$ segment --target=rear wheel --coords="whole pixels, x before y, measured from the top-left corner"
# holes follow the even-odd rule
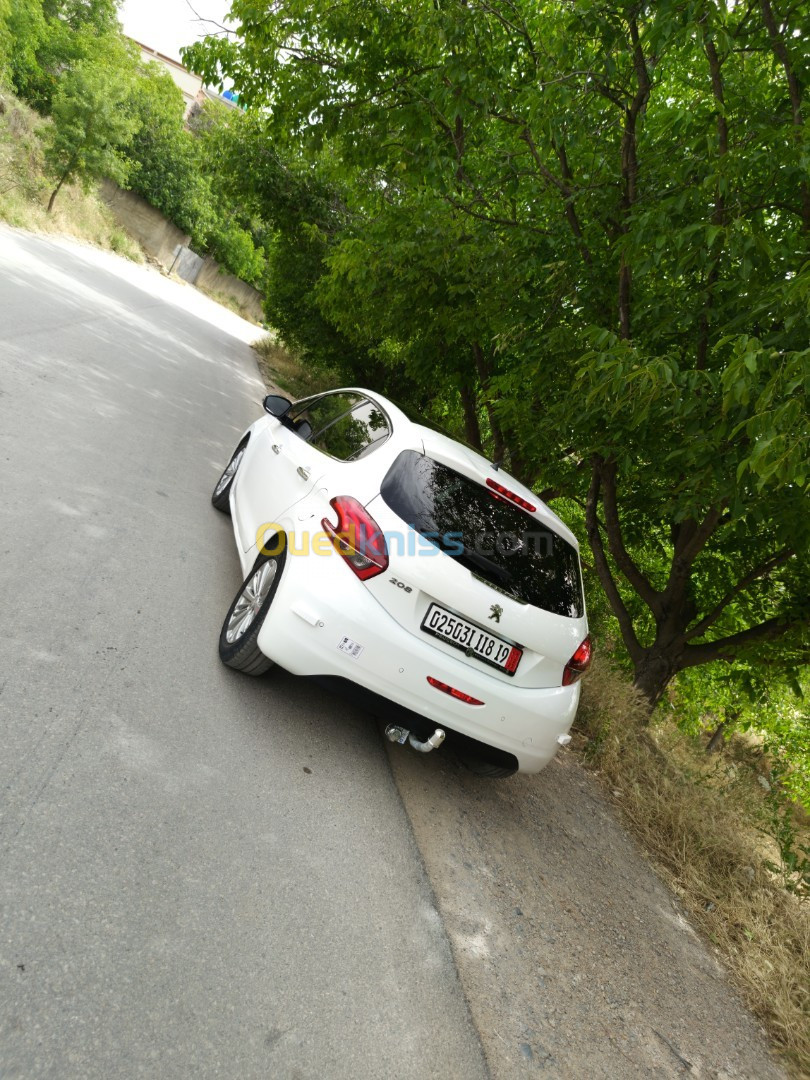
[[[212,494],[212,505],[217,509],[230,515],[230,502],[229,498],[232,485],[247,446],[247,438],[235,450],[228,464],[219,479]]]
[[[512,754],[499,748],[458,732],[448,732],[447,746],[461,764],[470,772],[479,777],[496,779],[509,777],[519,771],[518,759]]]
[[[259,676],[274,666],[274,662],[260,651],[257,642],[259,633],[279,584],[285,554],[283,550],[278,556],[261,556],[240,588],[226,615],[219,637],[219,654],[223,664],[247,674]]]
[[[508,766],[492,762],[483,758],[460,756],[459,759],[465,768],[478,777],[496,779],[511,777],[518,771],[517,766]]]

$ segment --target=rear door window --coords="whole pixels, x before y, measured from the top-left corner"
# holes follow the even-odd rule
[[[379,406],[370,400],[356,395],[330,395],[329,399],[313,403],[300,417],[308,421],[314,429],[308,439],[311,445],[332,457],[342,461],[356,460],[371,452],[389,436],[390,428],[386,417]]]
[[[309,429],[305,428],[309,442],[315,436],[350,411],[363,400],[362,395],[347,393],[333,393],[311,398],[295,403],[288,414],[290,425],[297,430],[303,425],[309,425]]]
[[[365,456],[374,450],[390,436],[390,427],[386,416],[378,405],[373,401],[366,399],[353,409],[350,417],[354,434],[355,447],[347,460],[357,459]]]
[[[394,512],[419,533],[488,584],[518,600],[557,614],[574,618],[585,614],[578,555],[574,547],[558,534],[516,506],[506,503],[481,484],[416,451],[406,450],[399,455],[387,473],[381,488],[382,498]]]

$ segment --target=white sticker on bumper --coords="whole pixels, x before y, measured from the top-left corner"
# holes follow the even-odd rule
[[[357,660],[364,650],[364,647],[351,639],[344,636],[339,642],[337,648],[349,655],[352,659]]]

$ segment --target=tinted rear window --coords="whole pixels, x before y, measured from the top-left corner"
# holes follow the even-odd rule
[[[487,488],[427,456],[408,450],[402,452],[388,471],[381,489],[382,497],[389,507],[409,525],[477,576],[496,588],[522,601],[559,615],[580,618],[584,611],[578,556],[573,546],[525,512],[493,496]]]

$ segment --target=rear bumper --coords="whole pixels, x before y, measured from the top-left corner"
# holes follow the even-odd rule
[[[538,689],[514,687],[458,660],[433,646],[430,637],[412,634],[394,620],[335,553],[320,556],[288,555],[278,590],[258,637],[258,646],[267,656],[296,675],[344,678],[430,721],[514,755],[522,772],[538,772],[553,758],[558,748],[558,737],[571,729],[579,699],[579,685]],[[484,705],[474,707],[454,699],[427,683],[428,675],[483,701]],[[344,638],[360,647],[354,654],[339,649]]]

